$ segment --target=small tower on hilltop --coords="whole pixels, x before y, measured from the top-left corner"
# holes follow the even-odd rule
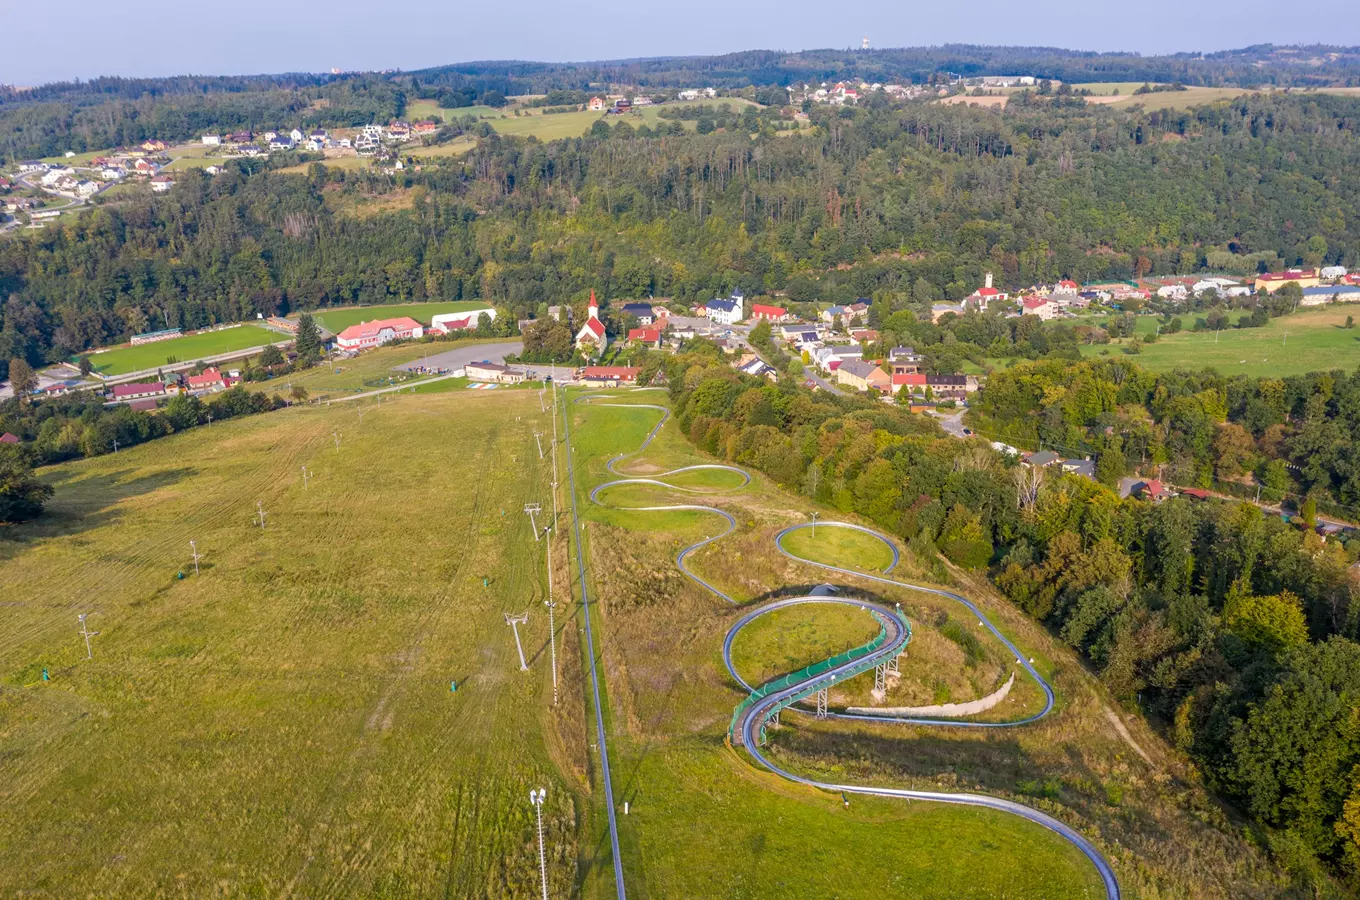
[[[869,39],[866,33],[862,39],[861,46],[861,50],[867,51],[870,48]]]

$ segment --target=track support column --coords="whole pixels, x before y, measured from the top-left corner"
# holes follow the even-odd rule
[[[827,718],[827,708],[828,692],[826,688],[822,688],[816,692],[816,719],[823,719]]]

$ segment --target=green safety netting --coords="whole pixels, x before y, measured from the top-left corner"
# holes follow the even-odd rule
[[[739,739],[737,730],[742,714],[753,705],[769,695],[804,681],[809,681],[838,667],[873,654],[887,641],[887,630],[880,613],[870,611],[881,622],[878,634],[866,644],[852,648],[842,653],[771,681],[757,688],[735,708],[730,727],[730,734],[734,740]],[[820,689],[816,684],[808,684],[807,690],[789,698],[780,707],[785,707]],[[847,673],[846,678],[867,670],[868,666],[863,670]]]

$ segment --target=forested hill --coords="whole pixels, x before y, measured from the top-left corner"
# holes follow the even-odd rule
[[[426,299],[483,299],[522,315],[594,289],[606,297],[670,296],[689,302],[740,287],[750,296],[781,291],[792,301],[847,301],[881,294],[889,310],[925,311],[932,300],[964,297],[991,270],[1004,286],[1215,269],[1248,273],[1285,264],[1357,263],[1360,248],[1360,102],[1342,96],[1259,96],[1188,112],[1146,113],[1054,101],[1017,102],[1004,112],[935,105],[813,111],[816,127],[794,137],[771,130],[771,109],[727,118],[709,135],[599,123],[589,136],[546,144],[488,136],[469,154],[391,176],[315,168],[309,177],[235,171],[214,178],[184,174],[173,192],[90,213],[78,221],[0,241],[0,297],[5,297],[0,361],[20,354],[37,363],[125,337],[151,319],[189,327],[299,308]],[[381,198],[377,211],[359,218],[347,213],[356,201]]]

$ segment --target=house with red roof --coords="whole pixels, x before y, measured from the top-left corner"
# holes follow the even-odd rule
[[[750,311],[751,318],[757,321],[764,320],[774,323],[780,323],[791,321],[793,317],[788,312],[786,308],[771,305],[753,304]]]
[[[1311,268],[1306,269],[1296,268],[1277,273],[1265,273],[1257,276],[1254,285],[1256,293],[1274,293],[1286,284],[1295,283],[1302,288],[1307,288],[1319,286],[1321,282],[1320,274],[1317,269]]]
[[[379,346],[395,340],[417,339],[423,336],[423,326],[418,322],[408,317],[399,317],[394,319],[376,320],[351,326],[338,333],[336,341],[341,348],[348,350],[361,350]]]
[[[229,389],[236,381],[229,376],[223,375],[217,368],[207,368],[202,374],[187,376],[185,380],[186,386],[190,393],[214,393]]]
[[[1175,492],[1171,490],[1158,479],[1150,479],[1135,486],[1134,490],[1141,498],[1157,503],[1175,496]]]
[[[20,440],[17,436],[8,432],[0,434],[0,444],[19,444]]]
[[[588,385],[608,387],[623,384],[635,384],[640,369],[636,367],[620,366],[585,366],[580,373],[580,380]]]
[[[1022,315],[1034,315],[1045,321],[1053,319],[1058,315],[1059,307],[1055,302],[1046,297],[1033,296],[1022,298],[1020,311]]]
[[[599,317],[599,304],[592,289],[589,302],[586,321],[576,335],[575,344],[577,350],[589,356],[595,356],[601,354],[607,346],[608,340],[606,329]]]
[[[993,276],[989,271],[985,276],[984,285],[964,300],[964,308],[985,311],[991,303],[1004,302],[1009,295],[993,286]]]
[[[662,331],[658,328],[647,328],[635,328],[629,330],[627,337],[629,343],[635,342],[656,348],[660,348],[662,341]]]
[[[923,395],[927,384],[927,376],[923,373],[903,373],[893,373],[891,379],[892,391],[896,393],[905,388],[910,395]]]
[[[165,386],[162,382],[125,383],[113,386],[109,396],[114,402],[124,402],[148,399],[157,399],[166,396]]]

